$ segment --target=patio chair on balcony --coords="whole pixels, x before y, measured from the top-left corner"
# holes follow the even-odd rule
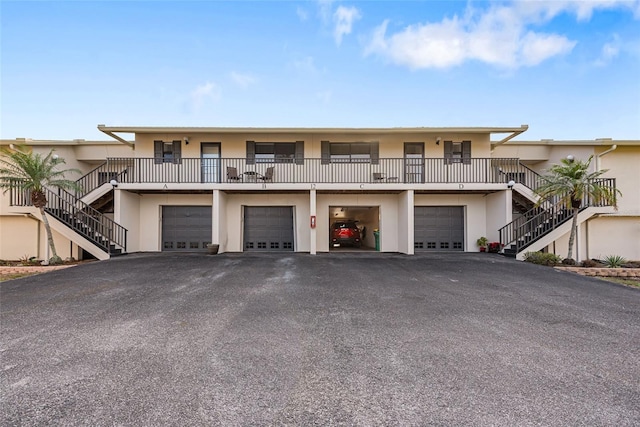
[[[274,171],[274,167],[268,167],[266,170],[265,174],[261,176],[258,176],[258,179],[263,181],[265,182],[270,181],[272,182],[273,181]]]
[[[372,172],[373,182],[377,183],[384,182],[396,182],[398,179],[398,177],[389,177],[384,173],[376,172]]]
[[[242,177],[238,175],[237,168],[235,167],[227,167],[227,181],[230,182],[238,182],[242,181]]]

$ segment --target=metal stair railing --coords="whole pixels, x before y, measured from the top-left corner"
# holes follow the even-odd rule
[[[92,191],[106,183],[109,183],[112,179],[120,182],[127,171],[127,165],[120,162],[112,162],[109,159],[103,163],[79,178],[76,182],[80,187],[80,191],[75,192],[75,196],[80,199],[88,194]]]
[[[46,194],[48,202],[45,208],[47,213],[59,220],[106,252],[113,253],[112,246],[120,247],[123,252],[126,251],[127,239],[127,229],[123,227],[90,206],[76,198],[72,193],[62,190],[58,194],[46,188]]]
[[[560,226],[573,217],[573,210],[563,201],[558,197],[553,197],[548,199],[539,206],[533,208],[515,220],[501,228],[499,231],[499,238],[503,247],[512,246],[516,253],[521,251]],[[603,200],[594,200],[589,197],[585,197],[580,208],[581,211],[589,207],[594,207],[611,206]],[[599,185],[607,187],[615,194],[616,183],[614,178],[605,178],[596,180]]]

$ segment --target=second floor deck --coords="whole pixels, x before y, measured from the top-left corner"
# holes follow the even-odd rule
[[[261,183],[296,184],[351,184],[370,183],[392,185],[397,184],[483,183],[504,184],[513,181],[532,187],[537,179],[537,173],[521,164],[518,158],[479,158],[457,159],[431,158],[380,158],[375,161],[347,162],[316,158],[292,159],[288,161],[261,161],[245,158],[185,158],[169,160],[154,158],[109,158],[105,163],[79,180],[85,192],[113,179],[122,184],[156,184],[161,183],[184,184],[212,184],[219,183],[239,185]]]

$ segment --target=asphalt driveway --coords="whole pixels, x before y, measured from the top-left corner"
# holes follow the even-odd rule
[[[410,257],[399,254],[320,254],[132,255],[0,284],[2,399],[1,425],[505,425],[592,425],[631,426],[640,424],[640,291],[590,278],[511,260],[492,254],[438,254]]]

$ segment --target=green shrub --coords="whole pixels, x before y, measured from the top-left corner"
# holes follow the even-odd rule
[[[524,256],[525,261],[540,265],[553,266],[561,263],[562,259],[561,257],[551,253],[535,252],[527,252]]]
[[[628,261],[624,257],[617,255],[609,255],[604,258],[603,261],[606,266],[612,268],[619,268]]]

